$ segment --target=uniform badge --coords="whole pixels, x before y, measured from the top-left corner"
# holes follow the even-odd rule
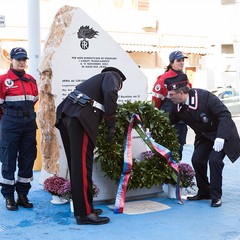
[[[202,118],[203,123],[208,123],[209,121],[209,119],[207,115],[205,114],[207,113],[201,113],[200,116],[201,120]]]
[[[10,87],[12,87],[14,85],[14,81],[10,79],[6,79],[4,82],[5,86]]]
[[[158,83],[155,87],[155,91],[160,91],[161,87],[160,83],[159,85]]]

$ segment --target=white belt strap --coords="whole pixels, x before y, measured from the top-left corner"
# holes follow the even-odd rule
[[[101,110],[101,111],[105,112],[105,110],[104,106],[96,101],[93,101],[93,102],[92,106],[96,108]]]

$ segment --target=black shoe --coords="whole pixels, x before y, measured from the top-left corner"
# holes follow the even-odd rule
[[[22,194],[18,194],[17,204],[20,206],[24,207],[25,208],[33,208],[33,204],[28,200],[27,195]]]
[[[11,211],[15,211],[18,210],[18,206],[15,201],[14,197],[8,197],[10,198],[6,198],[6,208]]]
[[[211,206],[214,207],[219,207],[223,204],[222,203],[221,199],[213,199],[211,203]]]
[[[186,198],[189,200],[198,200],[211,199],[210,195],[201,195],[197,194],[197,195],[190,197],[190,196]]]
[[[92,214],[87,215],[84,217],[78,217],[80,216],[75,217],[76,219],[76,223],[80,225],[85,224],[91,224],[96,225],[105,224],[109,222],[111,220],[107,217],[100,217],[96,214],[94,213],[90,213]]]
[[[94,213],[98,215],[101,215],[103,213],[102,209],[94,209]]]

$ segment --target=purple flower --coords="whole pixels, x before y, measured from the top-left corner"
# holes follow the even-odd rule
[[[185,163],[178,163],[178,166],[180,178],[180,187],[186,188],[193,188],[195,185],[194,179],[195,175],[195,171],[193,169],[189,164]],[[171,171],[167,177],[166,175],[165,183],[169,184],[176,185],[177,181],[177,176],[175,171],[171,170]]]
[[[66,180],[66,182],[64,184],[63,188],[60,189],[62,190],[61,195],[62,197],[68,200],[72,199],[71,185],[71,181],[70,180]],[[100,190],[97,186],[97,185],[93,183],[92,186],[92,191],[93,197],[97,197],[99,194]]]
[[[53,176],[48,178],[44,181],[44,188],[45,190],[53,195],[55,195],[60,197],[62,196],[63,188],[64,190],[64,185],[67,180],[62,177],[57,176]]]
[[[97,197],[99,195],[100,191],[100,190],[95,183],[92,183],[92,191],[93,197]]]
[[[185,163],[179,163],[178,165],[180,176],[180,186],[186,188],[190,187],[190,188],[194,186],[195,184],[195,182],[193,180],[195,176],[195,172],[191,166],[189,164]]]
[[[144,151],[146,152],[142,152],[141,155],[141,159],[143,160],[147,160],[153,157],[154,155],[155,154],[151,151]]]
[[[70,200],[72,197],[71,187],[71,183],[70,180],[67,180],[64,185],[63,189],[61,190],[63,190],[62,195],[62,197],[68,200]]]

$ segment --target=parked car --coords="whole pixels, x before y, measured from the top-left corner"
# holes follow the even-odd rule
[[[240,114],[240,96],[238,91],[230,86],[226,86],[228,87],[219,87],[211,92],[218,96],[221,101],[227,106],[229,110],[232,114],[232,115],[236,115]]]

